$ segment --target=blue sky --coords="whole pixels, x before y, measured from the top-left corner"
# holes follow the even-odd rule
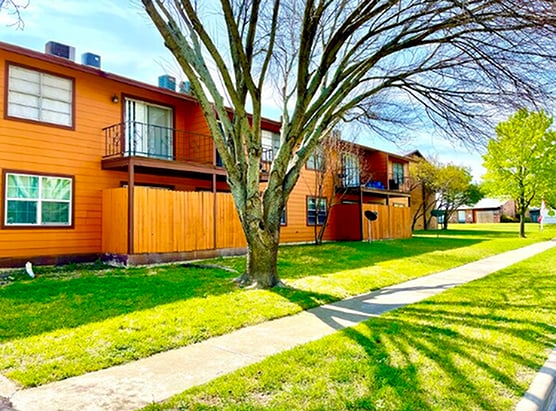
[[[176,62],[164,46],[160,36],[136,0],[31,0],[29,5],[23,12],[24,26],[23,31],[9,25],[15,19],[4,11],[0,12],[0,40],[38,51],[44,51],[46,42],[53,41],[73,46],[76,50],[76,61],[80,62],[82,54],[88,52],[100,55],[103,70],[121,75],[150,84],[157,84],[158,75],[169,73],[180,79],[180,72]],[[428,133],[424,131],[411,133],[409,138],[397,145],[380,138],[364,132],[358,141],[363,144],[401,154],[417,149],[427,156],[442,162],[451,162],[455,164],[470,167],[476,181],[483,173],[481,155],[476,151],[471,152],[462,147]],[[279,112],[270,100],[264,113],[267,117],[278,119]],[[26,0],[15,0],[21,3],[26,3]]]

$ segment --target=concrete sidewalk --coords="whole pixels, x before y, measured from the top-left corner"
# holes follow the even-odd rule
[[[556,241],[547,241],[504,253],[443,272],[420,278],[290,316],[249,327],[193,345],[162,353],[130,363],[68,379],[39,387],[17,391],[15,386],[6,381],[0,381],[0,395],[10,398],[14,408],[21,411],[78,410],[82,411],[105,410],[134,410],[168,398],[189,388],[203,383],[298,345],[321,338],[336,331],[403,306],[417,302],[464,283],[480,278],[556,246]]]

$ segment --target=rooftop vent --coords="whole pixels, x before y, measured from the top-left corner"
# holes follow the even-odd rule
[[[89,52],[87,53],[82,54],[82,64],[93,67],[98,68],[102,67],[101,66],[101,57],[98,55]]]
[[[158,77],[158,86],[162,88],[168,89],[174,91],[176,90],[176,80],[173,76],[167,75],[163,75]]]
[[[48,41],[45,46],[45,53],[56,56],[68,59],[74,62],[75,54],[75,48],[71,46],[51,41]]]

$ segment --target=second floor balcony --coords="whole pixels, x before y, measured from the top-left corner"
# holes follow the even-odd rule
[[[339,189],[352,189],[354,188],[377,193],[386,192],[394,192],[407,194],[411,192],[411,178],[401,175],[396,175],[389,173],[374,172],[369,175],[364,177],[360,175],[357,170],[348,171],[341,174]]]
[[[226,175],[220,158],[210,135],[203,134],[139,122],[122,122],[103,129],[105,140],[105,153],[102,160],[102,166],[106,169],[127,169],[131,158],[136,165],[150,169],[165,170],[188,171],[196,173]],[[274,155],[273,148],[263,147],[261,157],[261,181],[267,181]]]
[[[103,168],[113,169],[126,167],[130,159],[134,159],[135,163],[145,167],[160,169],[168,169],[207,173],[225,174],[212,140],[209,135],[133,121],[129,121],[112,125],[103,129],[105,140],[105,152],[102,162]]]

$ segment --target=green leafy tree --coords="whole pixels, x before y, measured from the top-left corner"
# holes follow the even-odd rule
[[[478,185],[472,183],[472,176],[469,170],[464,167],[451,164],[437,164],[433,166],[433,179],[431,188],[436,192],[436,208],[443,211],[442,229],[446,230],[448,225],[448,221],[457,209],[464,205],[468,205],[473,204],[480,200],[483,196],[482,192]]]
[[[554,199],[556,195],[556,189],[554,185],[554,177],[556,173],[556,133],[550,129],[553,119],[543,111],[531,112],[526,109],[520,109],[517,113],[510,117],[507,121],[499,123],[496,129],[496,137],[489,142],[486,154],[482,157],[487,171],[483,179],[485,189],[491,196],[504,196],[514,199],[520,220],[519,236],[525,237],[525,215],[531,203],[540,203],[543,197]]]
[[[420,206],[416,211],[413,218],[414,224],[417,219],[424,215],[428,220],[426,226],[430,226],[430,210],[437,209],[443,211],[442,228],[447,229],[448,221],[455,211],[463,205],[473,204],[480,200],[483,196],[479,187],[472,183],[472,177],[470,171],[464,167],[432,161],[421,160],[414,163],[410,166],[410,171],[415,185],[424,187],[425,191],[436,194],[433,196],[426,196]]]
[[[417,223],[420,218],[423,218],[423,227],[426,231],[431,226],[430,221],[432,218],[431,211],[436,208],[437,199],[435,193],[436,188],[435,184],[438,171],[438,165],[434,162],[423,159],[418,160],[410,163],[409,167],[409,171],[411,178],[411,190],[420,190],[422,198],[414,212],[412,220],[412,231],[414,230]]]
[[[520,99],[549,94],[553,78],[548,78],[556,64],[556,55],[546,51],[556,49],[556,10],[549,0],[376,0],[229,0],[211,1],[179,0],[141,0],[142,5],[190,82],[226,171],[229,185],[248,244],[246,271],[239,280],[241,284],[270,288],[280,283],[277,266],[281,214],[307,160],[322,139],[341,121],[358,120],[378,130],[385,124],[407,124],[408,117],[421,120],[426,114],[437,125],[445,130],[484,126],[490,119],[484,106],[511,105]],[[275,154],[266,188],[260,192],[261,132],[262,105],[271,98],[280,105],[282,124],[279,148]]]

